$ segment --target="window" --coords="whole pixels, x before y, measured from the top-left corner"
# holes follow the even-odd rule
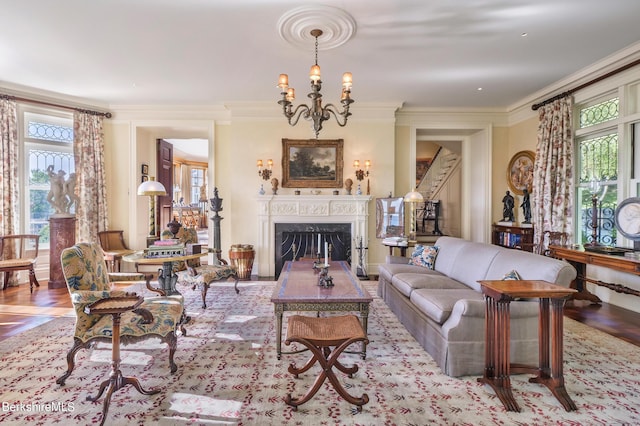
[[[577,193],[578,197],[579,215],[578,213],[579,231],[576,240],[583,244],[595,241],[607,245],[616,245],[616,230],[614,224],[614,213],[617,205],[618,191],[618,133],[610,133],[605,135],[590,137],[579,140],[578,145],[579,156],[578,163],[581,171]]]
[[[51,179],[60,179],[61,184],[67,183],[71,175],[75,170],[73,151],[73,121],[71,115],[60,116],[48,115],[26,111],[23,115],[23,130],[21,135],[24,148],[24,191],[28,196],[20,197],[22,205],[21,209],[24,220],[20,220],[20,225],[24,232],[40,234],[40,246],[44,249],[49,248],[50,237],[49,232],[49,219],[56,211],[50,202],[55,202],[56,191],[52,191]],[[70,213],[75,213],[75,206],[64,190],[64,184],[59,195]]]
[[[617,231],[614,219],[615,210],[620,202],[631,196],[639,196],[640,186],[635,175],[640,165],[640,154],[635,146],[637,140],[640,140],[640,130],[638,121],[640,86],[636,81],[615,88],[609,83],[608,94],[597,94],[597,86],[591,89],[590,99],[579,100],[576,95],[576,110],[577,124],[575,133],[576,147],[576,233],[575,242],[583,244],[594,242],[609,246],[629,245]]]
[[[206,191],[205,184],[205,169],[195,167],[191,169],[191,203],[198,203],[201,198],[201,187]],[[205,195],[204,200],[206,200],[206,193],[205,191]]]

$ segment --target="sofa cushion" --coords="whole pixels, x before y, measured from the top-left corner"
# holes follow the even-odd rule
[[[410,296],[410,301],[425,315],[441,325],[448,319],[455,304],[462,299],[483,300],[482,294],[465,286],[465,289],[437,289],[427,288],[414,290]]]
[[[381,278],[391,283],[393,275],[400,273],[415,273],[419,274],[424,273],[437,273],[436,271],[432,271],[426,268],[425,267],[407,264],[405,259],[405,263],[399,264],[393,263],[389,264],[383,264],[379,265],[379,273]]]
[[[487,271],[494,259],[500,251],[501,247],[484,243],[472,242],[466,242],[456,254],[455,265],[446,275],[459,281],[465,284],[476,291],[481,292],[481,287],[477,280],[482,280],[487,279]],[[505,267],[502,271],[501,277],[493,279],[500,279],[504,273],[514,268],[517,264],[512,264],[511,267]],[[503,249],[507,251],[512,249]]]
[[[406,296],[409,297],[412,291],[416,289],[428,288],[435,289],[468,289],[468,287],[463,284],[456,281],[437,272],[428,270],[430,273],[422,273],[418,274],[414,273],[402,273],[394,275],[391,282],[393,286]]]
[[[438,253],[438,246],[428,246],[417,244],[410,258],[409,263],[418,266],[422,266],[427,268],[433,270],[435,266],[436,257]]]

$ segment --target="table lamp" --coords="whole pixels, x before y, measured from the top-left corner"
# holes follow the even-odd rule
[[[424,201],[423,196],[414,188],[404,196],[404,202],[410,203],[411,221],[411,225],[410,229],[409,240],[416,241],[416,225],[415,208],[415,204]]]
[[[137,189],[137,195],[150,196],[149,207],[149,230],[148,241],[155,241],[156,237],[157,237],[155,223],[155,196],[163,196],[167,195],[166,190],[163,184],[155,180],[153,176],[148,181],[142,182]]]

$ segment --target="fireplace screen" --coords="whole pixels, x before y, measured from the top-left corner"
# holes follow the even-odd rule
[[[278,278],[285,261],[307,259],[312,260],[317,259],[319,253],[322,261],[324,261],[324,243],[327,242],[329,247],[329,262],[343,260],[351,264],[351,224],[300,224],[282,223],[274,225],[276,229],[275,238],[275,278]]]

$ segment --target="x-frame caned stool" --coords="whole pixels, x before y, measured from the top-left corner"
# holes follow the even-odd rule
[[[368,339],[357,316],[353,315],[347,315],[328,317],[314,317],[294,315],[288,318],[286,345],[295,342],[299,342],[311,351],[312,356],[302,368],[296,368],[294,364],[290,364],[288,371],[296,377],[300,374],[310,369],[317,361],[322,368],[313,385],[302,398],[292,398],[291,394],[286,395],[285,402],[296,410],[298,406],[310,400],[318,391],[327,378],[340,396],[350,403],[356,405],[358,412],[362,411],[362,406],[370,400],[365,392],[360,398],[350,395],[341,384],[333,371],[333,366],[351,378],[358,370],[357,364],[346,368],[338,359],[342,352],[353,343],[360,342],[368,343]],[[330,347],[334,347],[333,352]]]

